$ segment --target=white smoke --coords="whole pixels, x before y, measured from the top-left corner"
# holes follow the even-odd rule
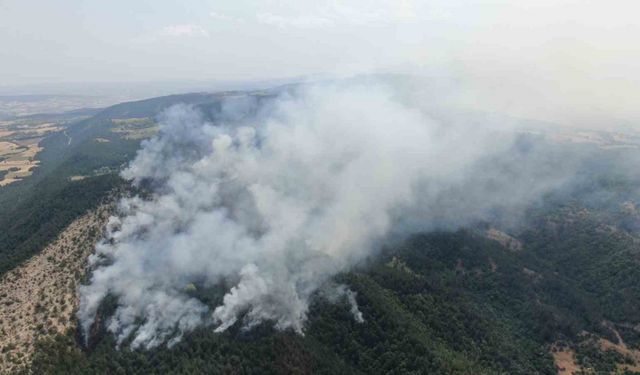
[[[238,322],[247,329],[262,322],[271,322],[277,328],[303,332],[311,297],[334,276],[370,256],[390,233],[469,223],[500,207],[516,208],[524,206],[564,181],[567,171],[557,164],[551,168],[541,161],[539,153],[513,151],[516,133],[465,122],[434,120],[416,100],[410,105],[386,85],[353,83],[338,85],[315,85],[293,95],[282,94],[265,113],[243,123],[208,123],[194,110],[180,105],[163,114],[159,135],[147,142],[122,176],[137,183],[147,182],[154,189],[151,198],[130,197],[120,201],[120,215],[111,219],[105,240],[98,244],[90,262],[94,269],[89,285],[81,286],[79,317],[84,333],[89,332],[101,302],[108,294],[117,297],[118,306],[107,327],[117,336],[119,344],[131,336],[131,347],[153,347],[165,342],[172,344],[198,326],[212,324],[215,331],[223,331]],[[207,287],[231,285],[219,306],[209,307],[186,290],[193,283]],[[347,298],[356,321],[366,321],[357,307],[356,294],[340,286],[334,292]]]

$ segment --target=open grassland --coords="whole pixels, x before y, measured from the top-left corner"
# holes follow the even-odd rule
[[[75,324],[74,313],[77,307],[76,288],[84,269],[85,260],[96,242],[108,217],[110,205],[103,205],[73,221],[57,238],[40,253],[22,265],[5,274],[0,280],[0,373],[12,373],[28,364],[33,353],[35,341],[47,336],[64,333]]]
[[[573,375],[577,373],[582,370],[580,366],[576,364],[575,355],[575,351],[568,347],[556,344],[551,345],[551,353],[559,375]]]

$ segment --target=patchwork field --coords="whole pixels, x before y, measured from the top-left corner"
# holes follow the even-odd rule
[[[62,95],[0,95],[0,117],[8,118],[45,113],[60,113],[81,108],[98,108],[114,104],[120,100],[113,98],[109,98],[86,96]]]
[[[49,122],[35,122],[16,120],[14,121],[4,121],[0,122],[0,186],[4,186],[28,177],[39,164],[36,156],[42,149],[39,145],[40,142],[46,135],[63,130],[65,126]]]

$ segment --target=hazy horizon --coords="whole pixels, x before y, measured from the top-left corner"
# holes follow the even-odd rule
[[[640,118],[635,98],[640,84],[640,48],[636,40],[640,25],[635,19],[640,3],[629,0],[584,3],[572,0],[516,1],[457,0],[453,1],[385,0],[339,2],[334,0],[263,2],[253,0],[180,2],[171,0],[130,2],[119,0],[107,2],[72,0],[61,4],[39,0],[1,0],[0,5],[0,43],[5,47],[0,52],[0,91],[18,87],[36,86],[69,88],[87,83],[133,91],[142,84],[152,87],[151,94],[217,89],[233,83],[279,82],[302,77],[342,77],[360,74],[399,73],[438,78],[453,101],[466,103],[480,109],[553,121],[569,125],[610,126],[636,124]]]

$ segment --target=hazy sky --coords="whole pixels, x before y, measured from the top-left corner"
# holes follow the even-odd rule
[[[553,106],[584,107],[625,121],[640,116],[636,105],[640,80],[640,0],[546,0],[524,1],[438,0],[430,1],[408,0],[333,1],[321,0],[203,0],[183,1],[161,0],[0,0],[0,86],[49,82],[211,80],[265,79],[318,74],[342,74],[387,71],[448,75],[470,87],[494,93],[501,106],[519,106],[509,101],[529,102],[528,107],[545,111],[552,100]]]

